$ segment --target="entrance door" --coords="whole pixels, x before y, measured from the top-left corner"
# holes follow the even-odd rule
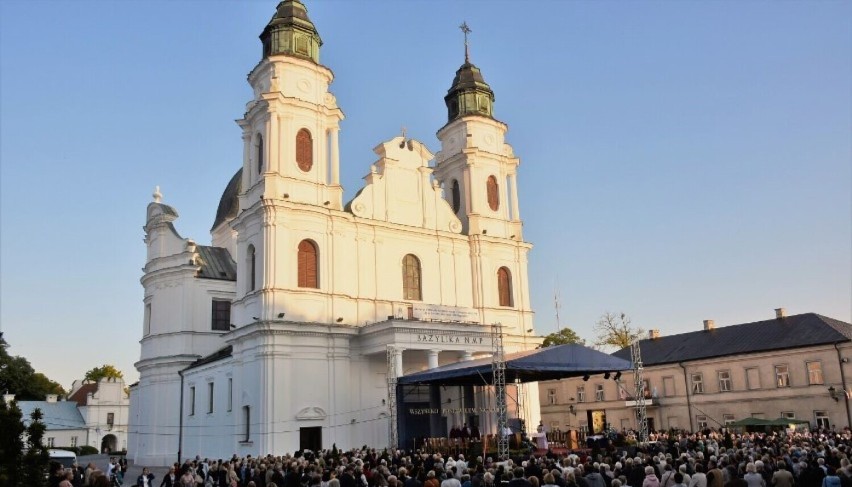
[[[646,420],[647,428],[649,432],[655,431],[655,425],[654,418],[650,417],[649,416]]]
[[[302,427],[300,430],[300,450],[310,450],[314,452],[319,452],[322,448],[322,427]]]

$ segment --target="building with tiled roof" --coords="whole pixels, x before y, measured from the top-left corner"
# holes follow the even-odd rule
[[[129,400],[123,379],[103,379],[97,383],[91,382],[75,381],[66,400],[54,395],[48,395],[45,401],[18,401],[17,403],[23,414],[23,419],[27,422],[31,412],[38,408],[42,413],[46,430],[44,439],[46,447],[80,447],[84,445],[92,446],[102,452],[112,452],[127,449],[127,430],[129,406]],[[14,395],[7,395],[4,400],[14,400]]]
[[[717,327],[713,320],[705,320],[701,330],[663,337],[658,330],[651,330],[648,337],[640,342],[645,401],[649,428],[694,430],[718,427],[748,417],[771,419],[783,418],[807,421],[811,427],[843,428],[851,424],[850,398],[852,390],[847,379],[852,373],[852,325],[814,313],[787,315],[784,309],[777,309],[774,319]],[[616,429],[636,429],[636,393],[632,371],[623,371],[618,381],[600,376],[541,383],[540,393],[542,420],[553,429],[587,429],[593,418],[602,418]],[[630,347],[614,352],[615,357],[631,360],[631,351]]]

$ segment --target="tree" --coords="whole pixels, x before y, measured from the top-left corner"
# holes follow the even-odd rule
[[[64,395],[66,391],[57,383],[52,381],[43,374],[35,372],[27,358],[9,355],[8,350],[9,345],[0,333],[0,392],[14,394],[18,400],[44,400],[47,394],[57,394]]]
[[[42,420],[43,416],[41,410],[37,408],[31,414],[31,420],[29,425],[26,429],[27,439],[26,451],[23,456],[22,463],[21,476],[23,481],[22,485],[37,487],[42,487],[46,486],[46,477],[50,460],[48,451],[43,444],[43,438],[46,427]]]
[[[21,475],[21,468],[24,445],[22,439],[25,429],[22,419],[22,414],[15,401],[7,405],[5,401],[0,398],[0,486],[8,486],[23,485]]]
[[[103,366],[94,368],[87,371],[84,377],[84,381],[99,382],[102,378],[115,379],[123,379],[123,373],[114,366],[105,363]]]
[[[566,326],[559,331],[552,333],[546,336],[541,346],[543,348],[557,345],[570,344],[585,344],[585,340],[581,339],[576,332]]]
[[[634,340],[641,336],[645,332],[640,328],[636,328],[632,327],[630,318],[623,312],[616,314],[606,311],[596,323],[594,329],[597,334],[596,345],[610,347],[614,347],[618,349],[629,347]]]

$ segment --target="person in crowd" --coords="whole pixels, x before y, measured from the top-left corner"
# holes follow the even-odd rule
[[[151,473],[147,467],[144,467],[141,474],[137,478],[135,486],[138,487],[153,487],[153,483],[155,476]]]

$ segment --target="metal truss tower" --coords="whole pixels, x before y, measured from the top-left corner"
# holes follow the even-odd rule
[[[400,372],[397,368],[397,360],[401,351],[391,345],[387,346],[387,377],[389,420],[388,435],[389,433],[389,448],[394,449],[398,447],[397,410],[397,380]]]
[[[643,377],[643,367],[640,348],[640,339],[636,338],[631,344],[631,356],[634,373],[635,395],[634,394],[635,401],[636,415],[638,426],[638,441],[640,445],[648,442],[647,414],[645,400],[645,391]]]
[[[492,325],[492,366],[493,382],[496,398],[497,426],[498,430],[497,439],[497,455],[500,460],[504,460],[508,459],[509,448],[509,440],[505,433],[507,422],[506,384],[505,367],[505,359],[503,345],[502,324],[498,323]]]

